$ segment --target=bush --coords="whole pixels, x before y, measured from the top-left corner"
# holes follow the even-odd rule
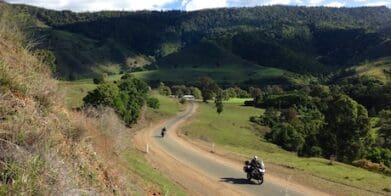
[[[365,159],[362,159],[354,161],[353,160],[352,165],[358,167],[369,170],[369,171],[378,172],[388,175],[391,175],[391,169],[382,164],[374,163],[372,161]]]
[[[148,98],[147,103],[148,107],[155,109],[159,109],[160,105],[159,100],[156,98]]]
[[[390,167],[391,167],[391,150],[383,148],[376,147],[374,148],[370,148],[367,152],[366,156],[365,157],[373,162],[378,163],[382,163],[387,166]]]
[[[245,101],[244,104],[246,106],[254,106],[254,101],[252,100],[247,100],[249,101]]]
[[[260,118],[256,116],[251,116],[249,120],[251,121],[249,122],[258,123],[256,124],[261,124],[261,118]]]
[[[311,146],[310,153],[311,156],[320,157],[322,156],[322,148],[318,146],[313,146],[312,148]]]
[[[185,104],[186,103],[186,99],[182,98],[178,101],[182,104]]]
[[[266,136],[266,138],[274,143],[279,145],[285,149],[289,151],[292,151],[297,152],[302,149],[302,148],[304,144],[305,140],[302,134],[294,127],[288,123],[282,123],[278,125],[273,127],[271,132],[269,132]]]
[[[106,82],[107,74],[105,73],[103,74],[101,74],[94,78],[93,79],[94,84],[101,84],[105,82]]]

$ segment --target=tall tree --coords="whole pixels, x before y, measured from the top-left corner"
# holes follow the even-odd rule
[[[365,149],[365,142],[370,131],[370,124],[367,109],[346,95],[337,95],[331,102],[332,107],[329,107],[325,115],[326,118],[327,128],[323,133],[323,141],[327,140],[327,144],[322,147],[329,150],[328,154],[333,154],[337,155],[337,159],[344,162],[350,162],[362,157]]]
[[[197,99],[201,99],[202,97],[202,93],[200,89],[196,87],[191,87],[189,88],[192,95]]]
[[[381,145],[385,148],[391,149],[391,110],[384,110],[380,112],[380,123],[379,136],[380,136],[382,140]]]
[[[261,103],[262,102],[263,94],[261,89],[257,88],[250,87],[249,90],[249,91],[251,95],[254,100],[254,104],[255,106]]]
[[[223,112],[223,106],[224,108],[222,100],[223,98],[223,91],[221,90],[219,90],[215,99],[215,105],[217,113],[220,114]]]
[[[166,86],[162,81],[159,85],[158,89],[159,93],[160,94],[166,96],[172,95],[170,94],[172,93],[170,87]]]
[[[213,98],[216,94],[219,89],[219,87],[216,82],[212,79],[208,77],[201,77],[199,83],[200,89],[202,93],[202,97],[204,102],[206,102],[209,100],[213,99]]]

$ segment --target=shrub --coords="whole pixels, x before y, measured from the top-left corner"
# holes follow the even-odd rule
[[[369,171],[378,172],[388,175],[391,175],[391,169],[382,164],[374,163],[372,161],[365,159],[362,159],[354,161],[352,163],[354,166],[369,170]]]
[[[156,98],[148,98],[147,103],[148,107],[155,109],[159,109],[160,105],[159,100]]]
[[[285,149],[287,150],[296,152],[302,149],[303,146],[305,141],[303,135],[294,127],[288,123],[282,123],[278,125],[273,127],[271,132],[269,132],[265,137],[274,143],[275,143],[281,146]]]
[[[387,166],[390,167],[391,167],[391,150],[383,148],[376,147],[374,148],[369,148],[371,149],[367,150],[367,153],[365,157],[373,162],[378,163],[382,163]]]
[[[185,104],[186,103],[186,99],[182,98],[178,101],[182,104]]]
[[[310,151],[310,155],[313,156],[318,157],[322,156],[322,148],[318,146],[314,146],[312,147],[311,147]]]
[[[105,72],[104,74],[100,74],[94,78],[93,79],[94,84],[101,84],[106,82],[107,75]]]
[[[244,102],[244,105],[247,106],[254,106],[254,101],[252,100],[248,100]]]

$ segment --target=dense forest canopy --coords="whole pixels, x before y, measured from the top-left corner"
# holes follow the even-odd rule
[[[22,5],[12,5],[13,9],[25,12],[37,20],[39,24],[35,29],[40,38],[44,35],[42,47],[48,49],[53,52],[57,59],[59,76],[66,78],[89,76],[92,67],[110,64],[119,64],[121,69],[126,71],[129,66],[129,58],[136,65],[155,64],[151,67],[171,68],[179,56],[191,55],[194,47],[199,47],[201,43],[206,41],[214,43],[222,55],[213,58],[215,64],[224,63],[224,59],[228,56],[233,56],[258,65],[279,68],[302,74],[308,74],[319,75],[364,62],[391,55],[391,10],[385,7],[337,8],[320,7],[268,6],[249,8],[229,8],[213,9],[190,12],[178,11],[139,11],[135,12],[117,11],[107,11],[91,13],[76,13],[69,11],[56,11]],[[141,64],[139,60],[132,60],[140,56],[144,59]],[[198,64],[203,64],[202,59],[209,59],[205,54]],[[209,46],[198,50],[209,51]],[[193,64],[197,64],[197,60],[189,60]]]

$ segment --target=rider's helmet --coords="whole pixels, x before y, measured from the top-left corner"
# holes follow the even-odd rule
[[[254,160],[257,160],[259,158],[256,156],[254,156]]]

